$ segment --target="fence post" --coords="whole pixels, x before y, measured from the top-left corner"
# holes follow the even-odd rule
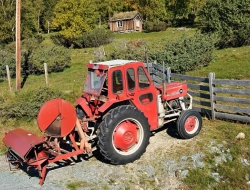
[[[215,96],[214,92],[214,88],[213,81],[215,78],[215,73],[211,72],[210,72],[208,78],[209,76],[209,86],[210,96],[211,112],[211,116],[212,120],[215,120],[215,105],[214,96]]]
[[[166,79],[167,83],[170,83],[171,81],[170,79],[171,75],[170,77],[171,73],[171,68],[169,67],[167,67],[166,71],[165,75],[166,73]]]
[[[48,76],[47,63],[44,63],[45,77],[46,85],[48,86],[49,85],[48,82]]]
[[[10,66],[6,65],[6,69],[8,82],[9,86],[10,92],[12,92],[12,87],[10,75],[9,67]]]

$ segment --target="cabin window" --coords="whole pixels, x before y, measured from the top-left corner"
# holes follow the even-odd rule
[[[123,22],[121,21],[117,21],[117,27],[119,28],[123,26]]]

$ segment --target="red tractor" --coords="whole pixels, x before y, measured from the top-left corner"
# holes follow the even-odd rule
[[[202,126],[202,120],[200,114],[192,109],[192,98],[187,92],[187,84],[176,82],[165,83],[165,77],[162,72],[151,69],[151,74],[160,76],[163,83],[155,83],[152,79],[148,70],[143,63],[136,61],[118,60],[87,64],[88,71],[84,87],[82,96],[75,101],[76,105],[75,108],[64,100],[60,99],[51,100],[44,104],[38,115],[38,125],[41,131],[45,133],[42,138],[21,129],[16,129],[11,131],[6,134],[3,140],[8,149],[7,154],[7,161],[15,165],[19,165],[24,162],[31,167],[35,167],[39,172],[41,179],[39,184],[43,184],[46,171],[46,166],[50,163],[60,160],[66,160],[73,156],[91,152],[96,145],[100,150],[101,154],[113,164],[125,164],[139,159],[146,149],[148,145],[151,132],[159,128],[172,121],[176,121],[176,124],[179,136],[185,139],[191,138],[198,134]],[[71,146],[72,150],[64,149],[67,144]]]

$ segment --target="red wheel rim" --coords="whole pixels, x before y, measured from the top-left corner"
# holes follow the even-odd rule
[[[144,133],[143,128],[140,123],[137,120],[130,118],[122,121],[117,125],[113,133],[113,137],[112,142],[116,152],[123,155],[129,155],[137,151],[141,145],[144,137]]]
[[[196,132],[198,128],[199,122],[198,124],[198,119],[196,117],[192,116],[193,117],[188,117],[186,121],[185,120],[185,124],[184,126],[187,133],[192,134]]]
[[[115,129],[114,134],[114,143],[115,147],[123,151],[127,151],[127,150],[138,142],[137,133],[137,125],[129,121],[125,121],[121,123],[120,123],[118,127]]]

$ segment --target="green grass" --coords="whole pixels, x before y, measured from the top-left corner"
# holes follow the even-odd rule
[[[73,181],[75,182],[70,182],[67,184],[67,188],[71,190],[76,190],[80,188],[81,187],[91,186],[92,185],[87,182],[83,181]]]

